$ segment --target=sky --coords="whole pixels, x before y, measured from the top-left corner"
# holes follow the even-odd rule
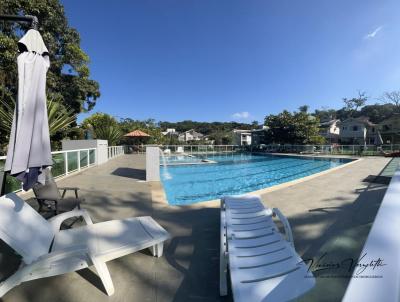
[[[148,0],[144,1],[112,0],[83,1],[79,0],[62,0],[70,26],[77,29],[81,36],[81,46],[90,58],[91,78],[99,82],[101,94],[93,112],[106,112],[118,118],[146,119],[151,118],[164,121],[194,120],[199,121],[229,121],[250,122],[254,120],[262,122],[266,115],[280,113],[284,108],[291,111],[306,103],[312,110],[324,108],[340,108],[344,97],[350,98],[357,95],[357,91],[365,91],[369,97],[369,104],[375,104],[384,91],[400,90],[400,0],[335,0],[298,0]],[[79,121],[88,115],[81,114]]]

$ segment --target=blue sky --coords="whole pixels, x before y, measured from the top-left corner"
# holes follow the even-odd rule
[[[262,121],[265,115],[279,112],[285,109],[294,110],[304,104],[310,105],[312,110],[325,107],[339,108],[343,97],[354,97],[359,89],[366,91],[372,104],[385,91],[400,90],[400,0],[356,0],[352,1],[304,0],[300,1],[282,0],[152,0],[144,1],[100,0],[94,1],[62,0],[70,25],[81,33],[82,47],[91,58],[91,77],[99,82],[102,94],[93,112],[106,112],[118,117],[175,121],[190,119],[200,121]]]

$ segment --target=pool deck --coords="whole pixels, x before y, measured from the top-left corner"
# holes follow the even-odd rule
[[[144,183],[145,171],[145,155],[124,155],[111,160],[105,164],[85,170],[72,176],[59,180],[60,186],[80,186],[81,195],[86,198],[83,208],[87,209],[95,222],[134,216],[151,215],[165,228],[170,232],[172,239],[168,241],[162,258],[153,258],[146,252],[140,252],[109,262],[108,266],[115,286],[115,294],[110,297],[106,296],[94,269],[87,269],[74,273],[28,282],[13,289],[0,301],[9,302],[37,302],[58,301],[62,302],[83,301],[89,302],[106,301],[203,301],[231,301],[231,297],[220,298],[218,290],[219,280],[219,202],[207,202],[186,206],[170,206],[163,201],[160,183]],[[266,205],[279,208],[287,216],[292,227],[297,251],[304,258],[316,259],[326,253],[326,258],[330,261],[340,261],[349,257],[357,259],[385,192],[387,185],[368,181],[380,174],[391,159],[380,157],[364,157],[363,159],[335,171],[301,182],[262,194],[262,198]],[[298,301],[340,301],[350,278],[326,278],[327,274],[337,276],[345,274],[342,270],[316,272],[317,286]],[[2,267],[7,263],[11,263],[0,248],[0,259]],[[26,194],[21,196],[28,199],[31,194]]]

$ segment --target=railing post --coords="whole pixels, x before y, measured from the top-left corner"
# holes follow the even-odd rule
[[[65,169],[65,175],[68,175],[68,152],[66,152],[64,153],[65,157],[64,155]]]
[[[87,167],[91,166],[90,165],[90,151],[88,148],[87,153]]]
[[[78,169],[76,170],[80,171],[81,170],[80,155],[80,150],[78,150],[77,153],[77,167]]]

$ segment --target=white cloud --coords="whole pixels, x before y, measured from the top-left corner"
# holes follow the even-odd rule
[[[369,33],[365,36],[364,35],[364,39],[371,39],[375,38],[375,37],[378,33],[379,32],[382,30],[383,26],[380,26],[378,27],[373,31]]]
[[[246,119],[250,118],[250,116],[249,112],[245,111],[241,112],[239,112],[232,114],[232,118],[237,119]]]

